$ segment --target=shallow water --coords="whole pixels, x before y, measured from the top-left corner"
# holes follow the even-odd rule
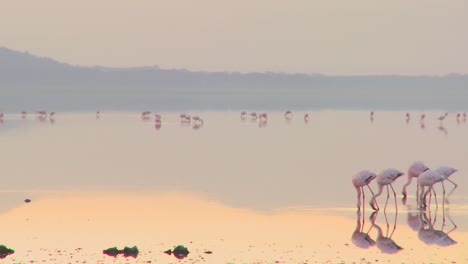
[[[0,220],[7,229],[2,232],[2,243],[16,250],[15,254],[7,257],[0,263],[39,261],[63,263],[77,261],[178,263],[177,259],[162,252],[178,244],[185,244],[191,252],[183,262],[230,263],[324,263],[381,261],[413,263],[428,262],[465,262],[468,258],[464,251],[468,237],[467,179],[463,176],[468,169],[468,124],[461,119],[459,124],[452,112],[440,127],[439,112],[429,112],[423,128],[415,115],[407,124],[404,112],[377,112],[372,123],[368,112],[322,111],[310,113],[309,123],[304,122],[302,113],[295,113],[290,121],[285,120],[282,113],[270,113],[266,124],[248,119],[241,120],[238,112],[194,112],[205,120],[197,130],[192,125],[181,124],[177,113],[162,113],[163,123],[157,130],[152,119],[142,120],[138,113],[102,113],[99,119],[92,113],[58,113],[52,123],[49,119],[40,121],[33,114],[24,119],[15,114],[6,114],[0,128],[0,142],[2,166],[2,184],[0,190]],[[410,187],[407,205],[402,204],[400,191],[406,180],[405,175],[394,184],[397,195],[397,211],[391,194],[386,213],[382,209],[375,217],[375,226],[370,222],[369,192],[363,217],[356,213],[356,193],[351,183],[351,175],[364,168],[376,172],[392,167],[405,172],[414,160],[423,160],[430,168],[448,164],[459,170],[450,178],[459,185],[443,203],[441,187],[437,185],[438,207],[433,202],[429,212],[421,213],[416,210],[415,181]],[[351,238],[360,219],[364,221],[364,230],[376,241],[379,227],[383,228],[383,236],[389,236],[396,224],[392,239],[403,249],[395,254],[387,254],[375,245],[366,250],[359,248]],[[121,247],[137,245],[141,252],[137,259],[119,257],[115,259],[101,254],[103,249],[115,246]],[[425,239],[424,234],[441,235],[436,229],[450,234],[441,241],[458,242],[450,246],[438,245]],[[386,192],[377,201],[384,208]],[[452,188],[451,183],[446,183],[448,193]],[[31,203],[23,203],[24,198],[32,199]],[[422,219],[426,221],[425,229],[421,228]],[[204,254],[204,250],[211,250],[214,254]]]

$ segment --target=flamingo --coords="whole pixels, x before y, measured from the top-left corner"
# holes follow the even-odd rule
[[[372,122],[374,119],[374,111],[371,111],[370,114],[370,118]]]
[[[420,174],[429,169],[423,162],[419,161],[416,161],[409,167],[408,172],[408,179],[407,183],[403,186],[402,195],[403,193],[403,198],[404,200],[407,196],[407,194],[406,187],[410,185],[413,178],[417,178]]]
[[[55,112],[50,112],[49,115],[49,119],[53,119],[53,118],[55,114]]]
[[[374,193],[370,187],[369,188],[369,183],[374,179],[376,178],[376,174],[373,173],[367,170],[363,170],[353,175],[352,180],[352,182],[357,192],[357,196],[358,200],[357,205],[358,210],[360,210],[361,204],[361,194],[362,196],[363,203],[365,199],[364,186],[367,186],[370,192],[374,195]]]
[[[96,111],[96,119],[99,119],[100,117],[100,111]]]
[[[424,112],[422,115],[421,113],[420,122],[424,122],[425,116]]]
[[[406,123],[409,123],[410,119],[410,113],[408,112],[406,112]]]
[[[448,115],[447,111],[444,115],[438,117],[438,119],[441,123],[441,125],[443,121]]]
[[[450,182],[454,185],[454,187],[451,192],[457,188],[458,186],[456,183],[449,179],[450,176],[454,173],[458,171],[457,169],[447,166],[441,166],[437,168],[434,170],[445,177],[445,179],[442,181],[441,181],[443,189],[444,195],[445,193],[445,191],[444,180],[446,180]]]
[[[4,115],[1,111],[0,114],[0,120],[3,120]]]
[[[248,113],[246,111],[242,111],[240,117],[242,118],[240,119],[245,119],[245,115]]]
[[[24,118],[26,117],[27,113],[27,111],[23,110],[21,112],[21,117]]]
[[[457,113],[456,119],[458,124],[459,122],[460,124],[460,121],[461,113]]]
[[[194,116],[193,115],[192,120],[194,120],[195,123],[199,124],[203,124],[203,119],[202,119],[198,116]]]
[[[458,186],[452,181],[447,178],[458,170],[447,166],[442,166],[434,170],[428,170],[423,173],[419,175],[419,184],[421,190],[419,196],[421,207],[427,207],[426,198],[431,190],[433,191],[433,185],[438,182],[442,182],[445,180],[448,180],[455,185],[452,191]],[[445,195],[445,188],[443,184],[443,191]],[[425,187],[429,187],[427,191],[424,191]],[[434,190],[435,197],[436,195]],[[436,199],[437,202],[437,196]]]
[[[254,112],[250,113],[250,115],[252,120],[256,120],[257,118],[257,113],[255,112]]]
[[[390,186],[394,194],[395,202],[395,206],[396,204],[396,194],[392,186],[393,182],[404,174],[398,170],[396,169],[390,168],[383,171],[378,175],[377,176],[377,182],[379,189],[378,193],[374,194],[370,203],[371,207],[375,210],[379,210],[379,208],[377,204],[376,199],[382,193],[384,185],[385,186],[387,186],[387,203],[388,201],[389,194],[389,190],[388,186]]]
[[[287,110],[284,115],[285,118],[287,119],[291,119],[293,114],[292,113],[290,110]]]
[[[306,113],[304,115],[304,121],[307,123],[309,120],[309,115],[310,114]]]
[[[467,119],[467,115],[465,111],[463,114],[463,120],[465,123]]]
[[[259,116],[260,119],[265,119],[266,120],[268,118],[267,115],[268,117],[267,113],[263,113],[259,114]]]
[[[161,116],[159,114],[155,114],[155,123],[159,123],[160,125],[161,121]]]
[[[178,116],[181,118],[181,122],[184,122],[185,120],[186,115],[187,114],[183,113]]]

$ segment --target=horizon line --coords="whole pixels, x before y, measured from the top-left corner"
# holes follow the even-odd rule
[[[223,74],[239,74],[243,75],[256,74],[262,74],[266,75],[270,74],[277,75],[299,75],[311,77],[416,77],[435,77],[439,78],[443,77],[458,76],[467,77],[468,73],[453,72],[440,74],[410,74],[392,73],[370,74],[341,74],[313,73],[300,72],[274,71],[232,71],[222,70],[218,71],[202,70],[194,70],[186,68],[163,68],[156,64],[151,65],[131,66],[108,66],[96,64],[94,65],[87,65],[73,64],[69,62],[61,61],[54,58],[38,55],[27,50],[25,51],[16,50],[5,46],[0,46],[0,50],[3,49],[8,51],[28,55],[40,59],[45,59],[50,60],[56,63],[62,64],[73,67],[84,68],[91,68],[115,70],[121,70],[144,69],[144,68],[161,70],[166,71],[185,71],[193,73]]]

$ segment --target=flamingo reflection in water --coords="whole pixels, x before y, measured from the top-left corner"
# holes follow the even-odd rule
[[[436,225],[437,213],[437,208],[434,216],[434,220],[431,219],[432,216],[430,210],[420,211],[419,216],[420,228],[418,232],[418,238],[423,242],[428,245],[435,245],[444,247],[456,244],[457,242],[448,235],[457,228],[456,224],[454,223],[449,214],[448,210],[443,209],[443,220],[441,229],[435,229],[434,226]],[[447,217],[453,225],[452,229],[446,232],[443,230],[446,225],[446,218],[445,213],[447,210]],[[429,218],[427,214],[427,213],[429,213]]]
[[[389,235],[390,227],[389,229],[388,219],[386,213],[384,212],[387,228],[385,236],[383,234],[382,228],[378,225],[375,222],[376,219],[378,214],[378,211],[374,211],[370,217],[370,221],[371,221],[373,227],[377,230],[378,234],[376,240],[376,246],[384,253],[390,254],[394,254],[397,253],[403,249],[403,248],[396,243],[392,238],[393,235],[396,229],[397,216],[397,212],[395,212],[395,218],[394,225],[392,230]]]
[[[352,235],[352,243],[358,247],[360,248],[367,249],[375,245],[375,241],[369,236],[369,232],[370,232],[373,226],[371,224],[371,226],[367,232],[364,232],[365,223],[365,219],[364,216],[365,212],[366,211],[362,210],[362,218],[360,210],[357,210],[357,220],[356,227]]]
[[[384,185],[385,186],[387,187],[387,198],[384,210],[385,210],[388,203],[389,197],[389,186],[390,186],[393,192],[395,201],[395,207],[397,211],[397,207],[396,194],[394,188],[392,187],[392,183],[404,174],[405,173],[403,173],[396,169],[391,168],[383,171],[378,175],[376,179],[378,184],[379,190],[375,195],[374,194],[370,203],[371,207],[375,210],[379,210],[376,199],[382,193]]]
[[[408,175],[408,179],[404,186],[403,187],[402,191],[403,197],[403,204],[406,204],[407,192],[407,188],[411,183],[413,179],[413,178],[417,178],[418,182],[417,187],[417,195],[419,192],[419,175],[428,170],[430,169],[421,161],[415,161],[414,163],[410,165],[407,175]]]

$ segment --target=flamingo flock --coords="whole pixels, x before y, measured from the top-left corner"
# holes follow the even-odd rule
[[[407,188],[415,177],[417,180],[417,198],[421,208],[427,208],[427,197],[431,192],[436,198],[436,193],[433,187],[436,184],[440,182],[442,185],[444,197],[445,195],[445,189],[444,182],[447,181],[454,185],[450,193],[450,194],[459,186],[449,178],[452,175],[458,170],[448,166],[441,166],[432,170],[421,161],[416,161],[408,168],[408,179],[402,189],[403,201],[406,202],[407,194]],[[389,168],[384,170],[377,175],[367,170],[360,171],[352,177],[352,182],[357,192],[358,201],[357,202],[357,207],[359,211],[361,206],[365,199],[364,188],[366,185],[372,194],[371,202],[369,203],[373,210],[377,211],[380,209],[377,202],[377,198],[382,194],[384,187],[386,187],[387,193],[387,201],[385,207],[386,208],[390,194],[390,188],[392,192],[395,200],[395,206],[397,209],[396,197],[396,193],[392,185],[397,180],[405,173],[393,168]],[[375,178],[376,180],[378,188],[378,192],[374,194],[369,185]]]

